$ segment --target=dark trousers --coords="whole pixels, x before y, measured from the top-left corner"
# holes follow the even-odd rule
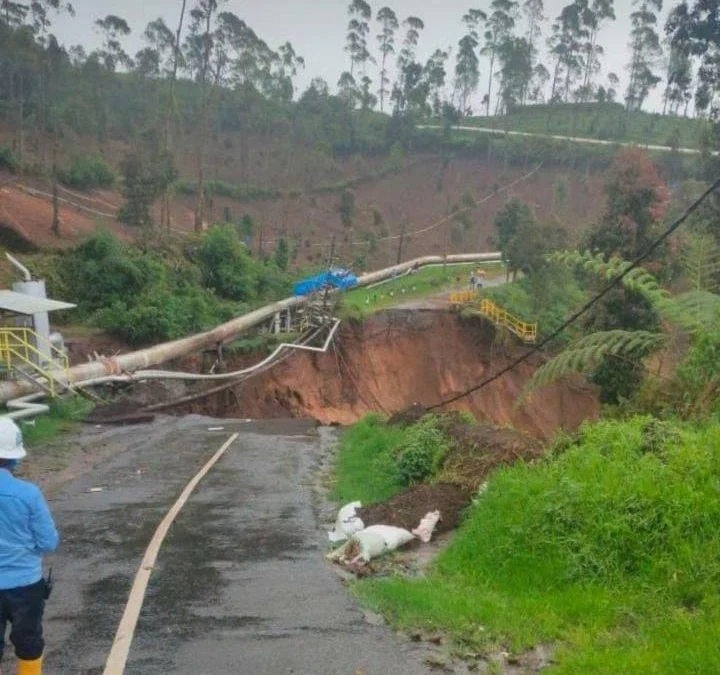
[[[45,581],[42,580],[33,585],[6,590],[0,590],[0,627],[2,627],[2,640],[0,640],[0,658],[2,658],[5,642],[4,638],[7,624],[11,625],[10,639],[14,647],[17,658],[24,660],[36,660],[42,656],[44,648],[43,630],[42,623],[45,604]]]

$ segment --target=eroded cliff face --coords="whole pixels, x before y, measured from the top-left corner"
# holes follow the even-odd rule
[[[447,312],[389,311],[359,324],[343,324],[334,345],[326,354],[298,352],[276,367],[236,388],[191,406],[187,411],[242,418],[311,417],[324,424],[351,424],[370,412],[391,413],[403,410],[416,403],[429,407],[447,397],[471,387],[501,369],[522,353],[525,347],[509,336],[496,334],[493,328],[480,319],[465,319]],[[558,429],[573,430],[585,420],[598,415],[598,403],[593,391],[580,381],[558,383],[540,390],[522,404],[518,402],[529,379],[542,362],[542,357],[536,355],[484,389],[454,404],[450,409],[471,411],[479,420],[514,426],[543,439],[551,438]],[[232,371],[236,364],[231,361],[226,368]]]

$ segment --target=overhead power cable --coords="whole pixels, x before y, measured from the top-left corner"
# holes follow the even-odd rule
[[[428,410],[435,410],[456,402],[484,388],[508,373],[524,362],[534,354],[539,352],[580,318],[604,297],[645,260],[677,230],[700,206],[711,194],[720,188],[720,177],[713,182],[713,183],[698,199],[692,203],[680,217],[642,253],[620,274],[613,279],[598,293],[577,311],[573,314],[555,331],[521,356],[495,374],[476,385],[460,393],[454,395],[428,408]]]

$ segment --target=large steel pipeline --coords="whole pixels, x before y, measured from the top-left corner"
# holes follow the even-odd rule
[[[209,331],[144,349],[75,366],[66,371],[58,370],[52,372],[53,377],[59,381],[71,384],[136,371],[177,359],[186,355],[227,341],[248,330],[273,318],[277,313],[306,305],[309,298],[302,296],[296,296],[272,303],[221,325]],[[413,268],[446,263],[480,263],[499,262],[503,259],[500,252],[423,257],[361,276],[358,280],[358,286],[366,286],[403,273]],[[40,387],[27,380],[5,380],[0,383],[0,404],[40,391]]]

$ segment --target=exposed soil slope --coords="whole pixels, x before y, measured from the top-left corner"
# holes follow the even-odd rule
[[[235,222],[248,213],[257,225],[252,247],[272,251],[279,237],[287,237],[297,252],[296,263],[316,262],[326,256],[331,234],[337,236],[336,255],[348,263],[364,252],[368,268],[384,266],[395,262],[403,221],[407,224],[402,255],[405,259],[430,253],[487,250],[493,246],[493,218],[510,197],[517,197],[530,205],[540,222],[552,222],[565,227],[572,236],[597,220],[604,207],[602,175],[565,174],[552,169],[542,168],[528,180],[489,198],[470,214],[469,227],[465,230],[452,220],[439,227],[432,227],[455,206],[472,197],[478,203],[529,172],[533,167],[508,169],[498,162],[488,162],[483,158],[454,160],[448,163],[434,156],[408,158],[406,168],[384,178],[369,180],[354,188],[356,209],[351,228],[344,227],[339,219],[339,192],[313,192],[326,178],[319,172],[311,186],[297,185],[305,191],[274,199],[240,201],[216,196],[208,202],[207,223],[222,221],[228,211]],[[25,242],[37,246],[63,246],[103,223],[125,238],[139,235],[137,229],[123,226],[112,218],[122,200],[117,191],[61,191],[60,237],[51,233],[52,212],[49,181],[13,177],[0,173],[0,225],[6,231],[5,246],[21,251]],[[173,201],[173,230],[178,233],[194,230],[194,196],[177,194]],[[366,175],[371,166],[357,166],[349,160],[340,179]],[[559,201],[555,196],[560,186],[565,197]],[[218,175],[229,181],[231,176],[224,171]],[[374,238],[374,247],[366,243],[368,237]]]
[[[325,424],[351,424],[370,412],[392,413],[404,410],[416,402],[430,406],[477,383],[506,364],[524,348],[511,342],[506,348],[493,339],[494,329],[481,320],[465,320],[448,312],[411,312],[395,311],[382,314],[359,325],[344,325],[334,348],[325,354],[298,353],[275,368],[246,382],[230,395],[226,393],[193,405],[191,411],[247,418],[297,417],[309,416]],[[502,425],[510,424],[539,438],[549,438],[559,429],[575,429],[586,419],[597,414],[598,404],[592,391],[585,385],[564,383],[550,386],[521,406],[516,405],[527,381],[541,361],[537,356],[483,390],[453,405],[452,409],[470,411],[479,419]],[[227,369],[234,369],[237,365],[230,362]]]

